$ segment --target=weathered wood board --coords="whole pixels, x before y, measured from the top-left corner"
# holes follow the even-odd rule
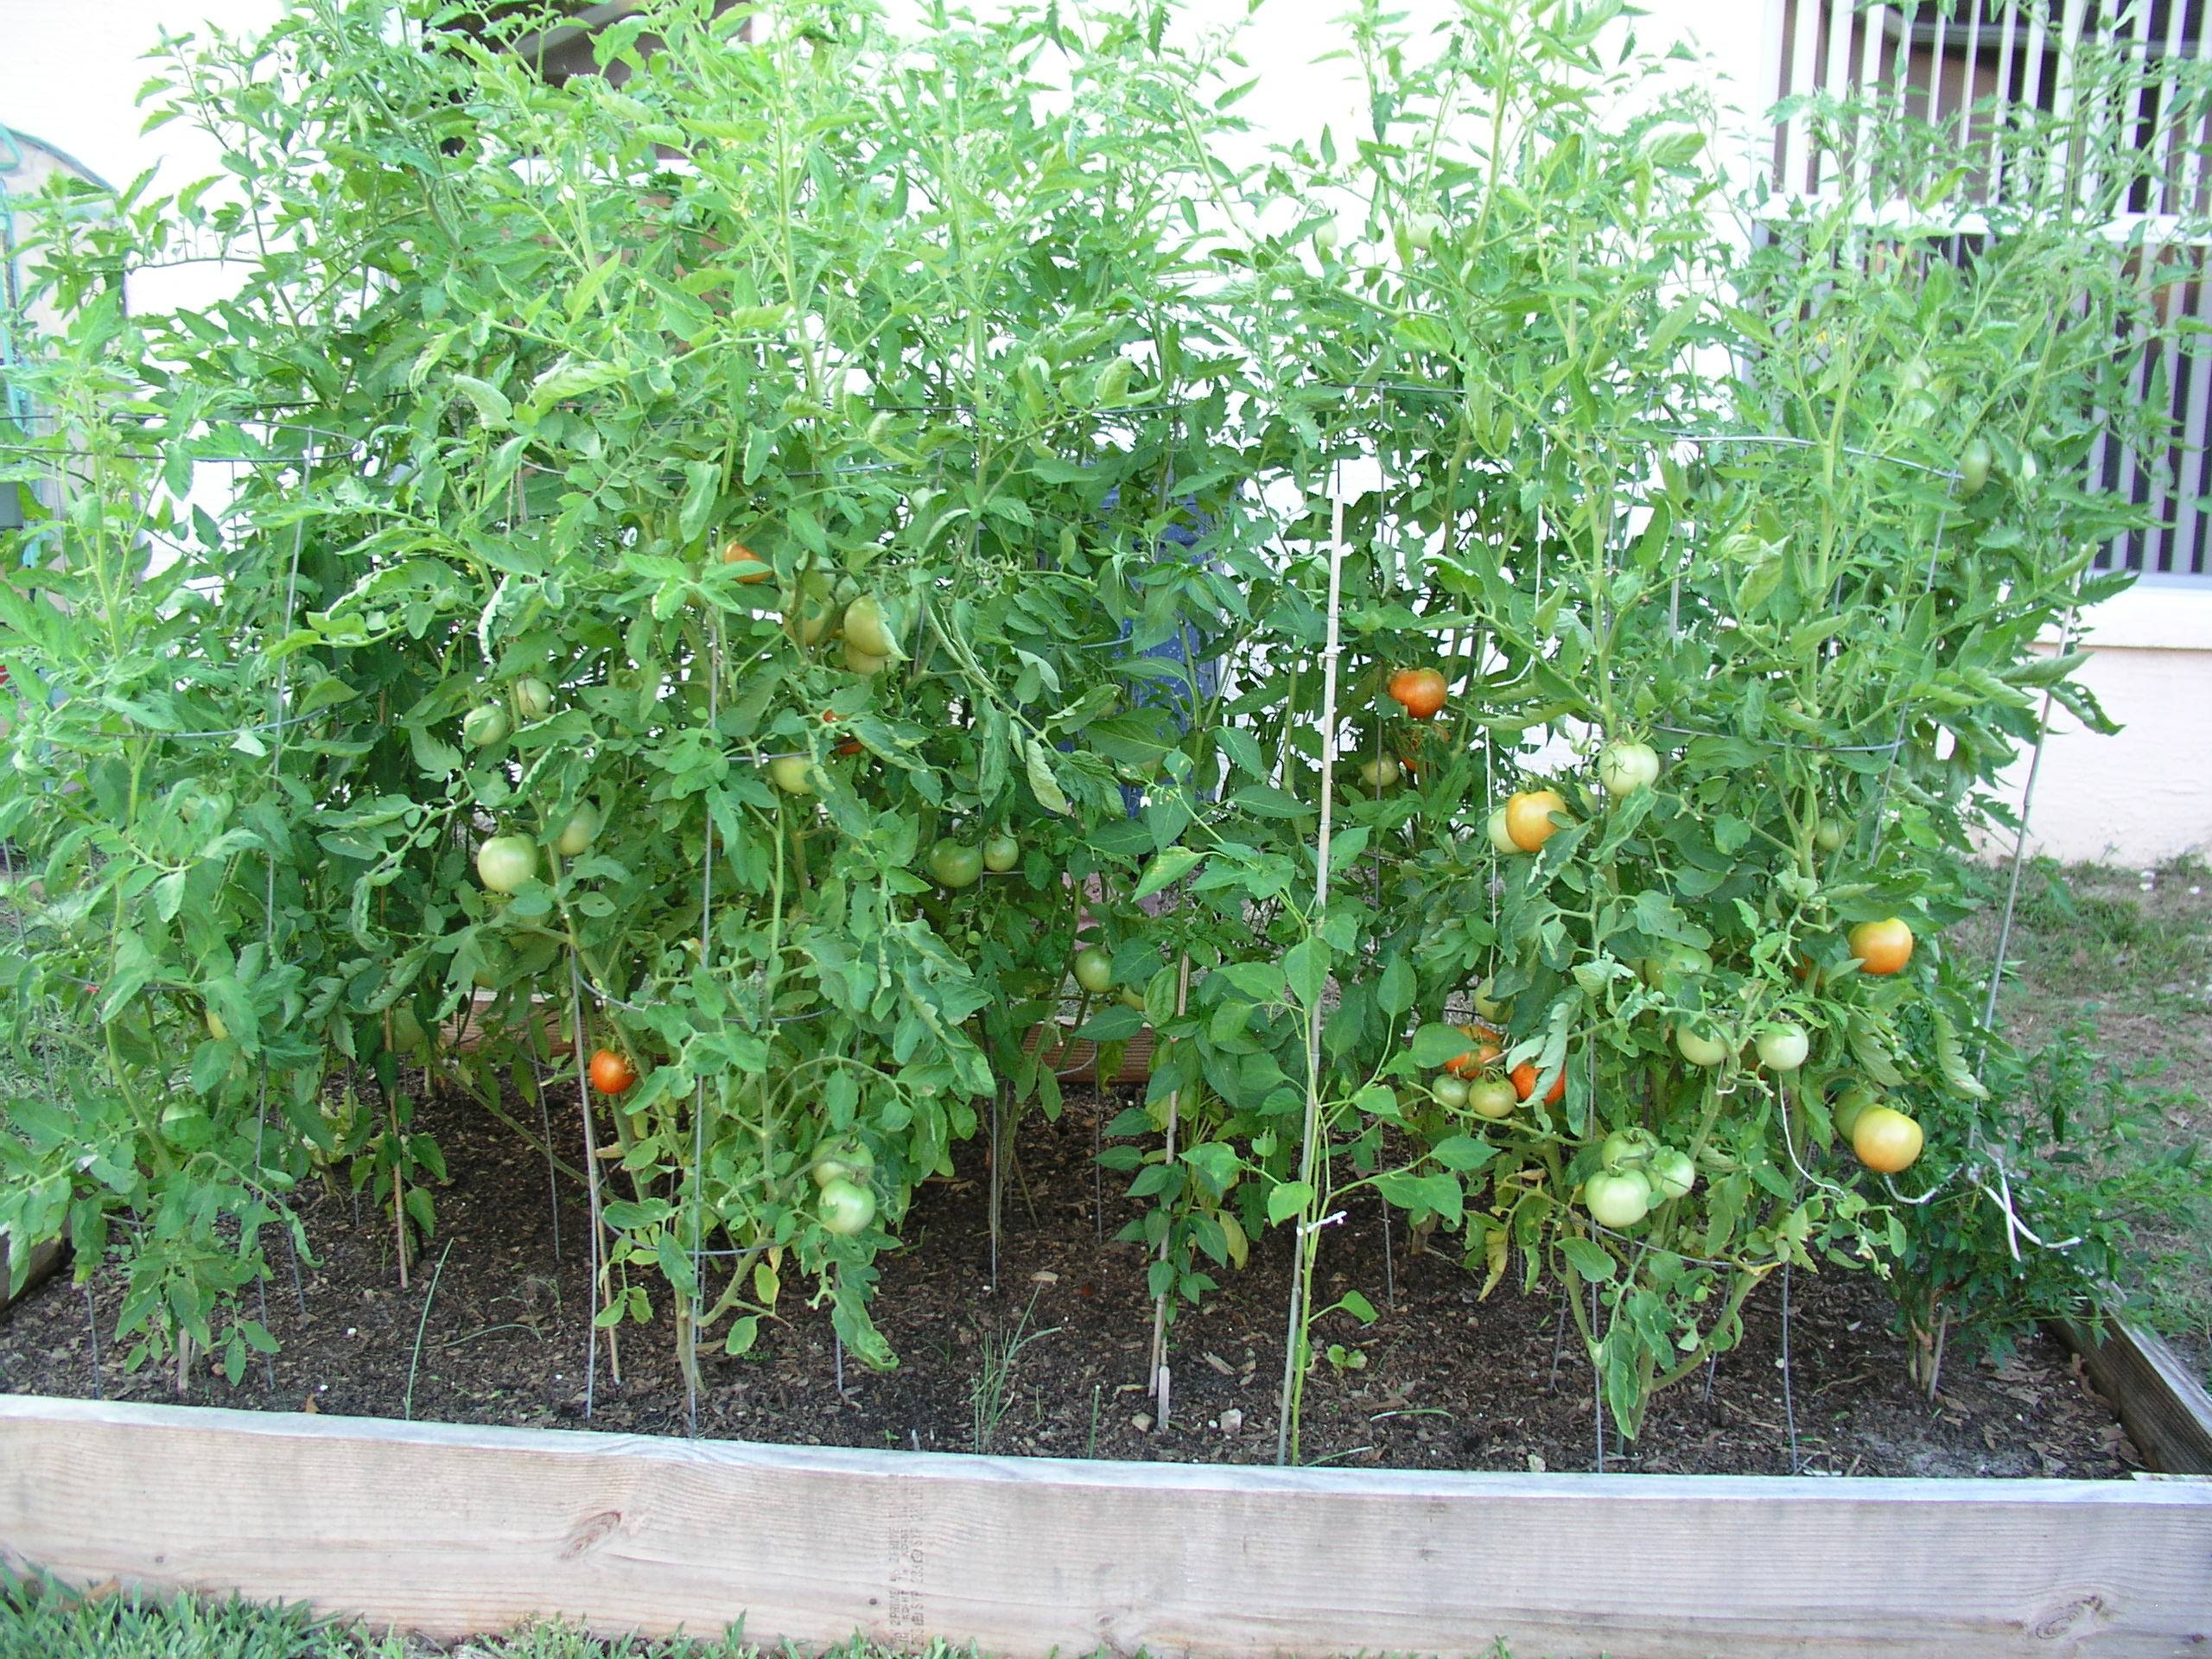
[[[2063,1341],[2082,1356],[2083,1368],[2096,1388],[2113,1406],[2131,1439],[2152,1467],[2167,1473],[2212,1475],[2212,1397],[2174,1351],[2154,1334],[2115,1319],[2106,1322],[2101,1341],[2080,1326],[2062,1322],[2056,1328]]]
[[[299,1600],[445,1637],[499,1629],[532,1614],[569,1614],[600,1631],[716,1633],[741,1617],[749,1638],[823,1643],[860,1633],[906,1647],[942,1636],[1007,1659],[1094,1650],[1230,1656],[1481,1653],[1503,1637],[1518,1659],[1575,1655],[1701,1659],[1709,1655],[2195,1655],[2212,1651],[2212,1481],[2164,1478],[2110,1483],[1448,1474],[1004,1459],[417,1424],[0,1396],[0,1557],[80,1583],[111,1580]]]

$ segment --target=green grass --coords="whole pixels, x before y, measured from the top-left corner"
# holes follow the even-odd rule
[[[762,1659],[763,1650],[733,1633],[720,1639],[594,1639],[563,1624],[547,1624],[447,1646],[395,1635],[377,1636],[356,1622],[319,1619],[302,1609],[264,1606],[236,1600],[221,1603],[181,1595],[162,1599],[120,1592],[83,1599],[51,1584],[0,1580],[0,1659]],[[893,1659],[888,1650],[857,1640],[825,1650],[820,1659]],[[926,1651],[928,1659],[973,1659],[972,1650],[934,1643]]]
[[[2039,860],[2024,871],[2009,955],[2022,987],[2030,991],[2112,999],[2130,1007],[2212,1010],[2212,873],[2202,861],[2187,859],[2149,874],[2147,892],[2141,873],[2095,866],[2063,867]],[[1993,910],[2003,898],[2002,880],[1993,885]]]
[[[550,1624],[447,1646],[396,1636],[374,1637],[356,1623],[320,1620],[302,1610],[265,1607],[238,1601],[218,1603],[181,1596],[163,1600],[118,1593],[82,1599],[56,1587],[0,1578],[0,1659],[796,1659],[797,1650],[785,1646],[765,1651],[733,1634],[719,1640],[595,1640],[569,1627]],[[857,1639],[822,1651],[817,1659],[895,1659],[892,1651]],[[923,1650],[923,1659],[979,1659],[973,1649],[938,1642]],[[1479,1659],[1511,1659],[1502,1643],[1485,1649]]]
[[[2009,1039],[2031,1052],[2081,1021],[2091,1027],[2100,1071],[2138,1098],[2147,1147],[2212,1144],[2212,866],[2186,857],[2153,871],[2034,861],[2023,871],[1997,1019]],[[2207,1377],[2212,1377],[2212,1205],[2202,1204],[2137,1219],[2138,1237],[2166,1264],[2148,1286],[2146,1315]],[[1995,948],[2005,891],[2005,871],[1993,872],[1985,909],[1948,937],[1962,959],[1984,972]]]

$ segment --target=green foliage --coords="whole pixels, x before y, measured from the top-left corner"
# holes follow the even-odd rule
[[[1983,1106],[1938,1094],[1926,1100],[1923,1122],[1948,1147],[1986,1147],[1993,1160],[1959,1154],[1930,1161],[1945,1180],[1911,1216],[1896,1265],[1901,1311],[1918,1347],[1916,1369],[1931,1388],[1936,1381],[1934,1341],[1948,1325],[1968,1354],[2008,1351],[2018,1337],[2041,1320],[2059,1317],[2090,1324],[2107,1313],[2126,1312],[2161,1274],[2162,1261],[2140,1236],[2145,1222],[2165,1222],[2212,1199],[2212,1172],[2197,1145],[2161,1145],[2159,1118],[2169,1096],[2098,1050],[2094,1026],[2084,1020],[2064,1028],[2029,1057],[1994,1042],[1981,1070],[1993,1096]]]
[[[1336,1206],[1368,1187],[1484,1275],[1599,1287],[1600,1316],[1570,1297],[1612,1408],[1632,1433],[1651,1391],[1738,1339],[1742,1300],[1781,1263],[1910,1258],[1919,1182],[2022,1154],[1980,1122],[1973,1011],[1942,986],[1941,930],[1969,908],[1968,849],[2046,696],[2102,723],[2040,632],[2116,585],[2089,558],[2139,513],[2086,470],[2101,423],[2149,454],[2160,413],[2123,391],[2160,327],[2032,118],[2000,137],[2014,184],[1953,256],[1974,181],[1940,176],[1912,124],[1810,111],[1857,146],[1843,195],[1753,203],[1757,235],[1732,235],[1703,102],[1612,44],[1618,7],[1475,8],[1417,44],[1370,3],[1344,24],[1369,81],[1370,130],[1232,168],[1233,61],[1170,48],[1139,20],[1068,7],[893,41],[866,9],[798,7],[747,40],[697,0],[666,0],[598,37],[632,75],[549,86],[490,43],[363,2],[296,10],[262,42],[177,46],[157,109],[218,133],[232,183],[55,223],[48,268],[73,323],[36,376],[56,423],[16,471],[59,486],[1,602],[18,707],[0,823],[41,884],[4,988],[25,1095],[0,1146],[0,1227],[130,1262],[135,1359],[183,1338],[237,1365],[266,1337],[232,1312],[300,1181],[343,1171],[420,1239],[443,1165],[412,1119],[400,1063],[428,1052],[435,1087],[583,1096],[608,1242],[600,1322],[674,1314],[680,1356],[711,1330],[741,1352],[810,1285],[860,1359],[893,1363],[868,1314],[878,1253],[995,1089],[1056,1113],[1058,1087],[1026,1039],[1058,1007],[1079,944],[1110,957],[1114,1000],[1082,999],[1083,1034],[1109,1050],[1153,1027],[1151,1085],[1109,1128],[1158,1298],[1198,1300],[1268,1228],[1294,1226],[1309,1261]],[[1943,1150],[1893,1188],[1839,1156],[1828,1100],[1858,1081],[1914,1103]],[[1484,980],[1531,1101],[1490,1118],[1431,1095]],[[241,264],[242,289],[207,314],[127,315],[113,277],[193,240]],[[1656,1173],[1668,1147],[1697,1176],[1623,1231],[1595,1226],[1577,1190],[1608,1163]],[[810,1170],[826,1136],[868,1147],[879,1213],[851,1236],[821,1226]],[[1541,854],[1502,853],[1484,826],[1511,792],[1541,787],[1565,803]],[[1847,928],[1895,915],[1922,940],[1906,973],[1858,973]],[[1662,752],[1657,785],[1607,795],[1592,760],[1630,741]],[[1802,1071],[1763,1072],[1744,1046],[1778,1018],[1811,1033]],[[1401,666],[1443,671],[1446,708],[1417,722],[1384,692]],[[635,1087],[594,1101],[576,1071],[601,1045],[637,1062]],[[494,835],[534,846],[529,872],[474,857]],[[211,505],[194,480],[236,456],[238,490]],[[2140,158],[2100,150],[2089,175],[2117,189]],[[1723,1045],[1716,1067],[1686,1064],[1681,1030]],[[1976,442],[1994,458],[1978,489],[1953,464]],[[986,874],[973,849],[1003,831],[1016,856]],[[488,1038],[464,1052],[436,1034],[461,1017]]]

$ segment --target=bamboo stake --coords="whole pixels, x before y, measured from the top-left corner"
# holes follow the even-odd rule
[[[1307,1051],[1307,1097],[1302,1135],[1300,1179],[1310,1193],[1299,1222],[1287,1325],[1285,1363],[1280,1398],[1276,1463],[1286,1465],[1290,1457],[1292,1411],[1298,1375],[1307,1286],[1308,1241],[1317,1225],[1313,1184],[1315,1147],[1319,1116],[1320,1000],[1318,991],[1308,1008]],[[1332,827],[1332,775],[1338,755],[1336,735],[1342,563],[1344,559],[1344,511],[1340,474],[1332,492],[1332,535],[1321,729],[1321,792],[1314,915],[1317,928],[1327,903]]]
[[[569,956],[571,1039],[578,1084],[583,1141],[582,1148],[589,1209],[588,1270],[591,1293],[588,1326],[588,1357],[585,1419],[590,1421],[593,1413],[599,1333],[597,1317],[601,1290],[601,1205],[597,1157],[585,1045],[581,975],[572,943]]]
[[[1164,1287],[1155,1298],[1147,1391],[1157,1402],[1156,1431],[1166,1428],[1170,1395],[1165,1344],[1167,1304],[1172,1285]],[[1166,1139],[1167,1162],[1173,1164],[1179,1127],[1180,1087],[1170,1093]],[[1180,957],[1175,1011],[1179,1018],[1185,1012],[1190,978],[1190,959],[1186,951]],[[1171,1249],[1172,1232],[1161,1240],[1159,1260],[1166,1262]]]

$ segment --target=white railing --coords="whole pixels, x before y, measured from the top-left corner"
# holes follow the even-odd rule
[[[2212,294],[2204,238],[2183,229],[2212,213],[2212,184],[2204,168],[2212,128],[2202,109],[2182,109],[2177,77],[2157,67],[2212,55],[2212,0],[1909,0],[1901,5],[1855,0],[1769,0],[1780,14],[1773,86],[1778,97],[1887,90],[1900,115],[1955,124],[1970,191],[1985,201],[2007,196],[1995,116],[2008,103],[2109,128],[2113,123],[2151,162],[2150,176],[2133,186],[2111,233],[2154,289],[2165,318],[2187,317],[2200,326],[2145,359],[2132,391],[2139,401],[2164,387],[2178,423],[2177,441],[2160,457],[2100,440],[2090,458],[2091,474],[2151,510],[2153,526],[2117,539],[2102,561],[2155,576],[2212,583],[2212,516],[2204,510],[2212,483],[2207,428],[2212,427]],[[1815,143],[1809,118],[1801,113],[1775,126],[1771,182],[1783,194],[1827,194],[1864,185],[1864,145],[1844,150]],[[2152,69],[2101,112],[2080,102],[2100,94],[2076,75],[2084,41],[2101,41]],[[2079,183],[2086,196],[2101,199],[2105,181],[2086,173]]]

